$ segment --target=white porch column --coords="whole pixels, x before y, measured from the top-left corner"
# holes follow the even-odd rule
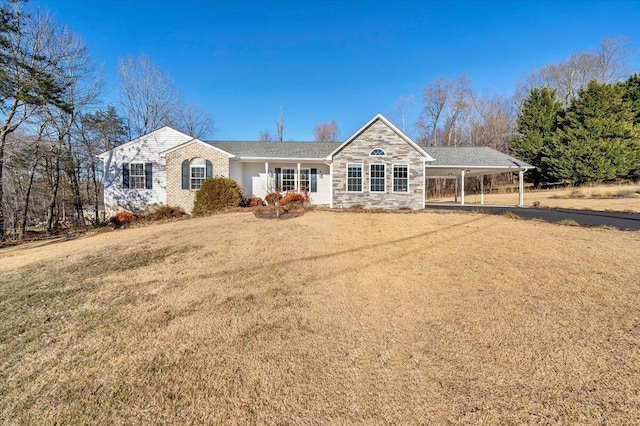
[[[266,193],[270,192],[271,189],[269,179],[269,163],[267,162],[265,162],[265,190],[268,192]],[[274,184],[273,190],[275,191],[276,185]]]
[[[465,170],[461,170],[461,205],[464,205],[465,203]]]
[[[297,178],[295,181],[295,188],[296,192],[299,192],[300,190],[300,175],[301,167],[300,163],[297,163]]]
[[[481,175],[480,178],[480,188],[481,192],[480,197],[480,204],[483,205],[484,203],[484,175]]]
[[[523,208],[524,204],[524,186],[523,177],[524,171],[520,169],[519,174],[519,202],[518,206]]]

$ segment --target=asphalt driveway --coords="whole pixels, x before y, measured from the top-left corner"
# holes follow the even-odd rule
[[[640,230],[640,214],[636,213],[622,213],[567,209],[559,209],[505,206],[473,205],[460,206],[461,205],[451,205],[427,205],[426,209],[443,210],[452,210],[477,211],[490,214],[503,215],[509,211],[521,217],[529,219],[538,219],[550,222],[559,222],[565,220],[572,220],[581,225],[592,226],[609,226],[622,229],[635,230]]]

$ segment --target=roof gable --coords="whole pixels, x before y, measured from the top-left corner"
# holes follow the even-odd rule
[[[164,126],[160,128],[146,134],[140,136],[125,143],[103,152],[97,155],[98,158],[103,158],[107,157],[109,153],[123,149],[140,142],[153,137],[164,134],[172,134],[177,137],[188,138],[190,141],[193,137],[172,128],[168,126]]]
[[[434,159],[408,136],[387,119],[382,114],[378,113],[363,126],[354,133],[344,142],[327,156],[327,160],[331,161],[333,157],[357,138],[377,121],[379,120],[383,123],[414,149],[428,161],[433,161]]]

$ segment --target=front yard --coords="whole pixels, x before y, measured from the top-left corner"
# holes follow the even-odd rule
[[[40,242],[0,249],[0,422],[8,424],[116,424],[219,423],[223,424],[432,423],[595,423],[634,424],[640,417],[640,281],[638,277],[639,233],[571,227],[485,215],[429,212],[386,214],[313,211],[287,221],[260,220],[249,213],[234,213],[105,233],[64,242]]]

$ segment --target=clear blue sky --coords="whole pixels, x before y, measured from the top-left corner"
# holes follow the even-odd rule
[[[261,130],[268,129],[273,135],[281,106],[285,112],[285,140],[312,140],[314,125],[325,121],[336,120],[343,140],[377,113],[390,114],[394,103],[400,96],[414,95],[419,100],[422,87],[439,77],[454,78],[465,71],[476,91],[512,95],[517,81],[535,69],[565,59],[574,51],[596,49],[602,37],[624,35],[632,38],[628,48],[640,50],[640,1],[393,1],[151,1],[31,0],[30,5],[49,9],[60,23],[65,24],[85,39],[95,62],[102,67],[105,84],[104,103],[114,103],[116,99],[116,66],[118,57],[144,53],[172,77],[185,99],[213,113],[218,131],[211,139],[255,140]],[[631,61],[632,70],[640,70],[640,61],[637,56]],[[420,104],[416,103],[411,121],[415,120]]]

